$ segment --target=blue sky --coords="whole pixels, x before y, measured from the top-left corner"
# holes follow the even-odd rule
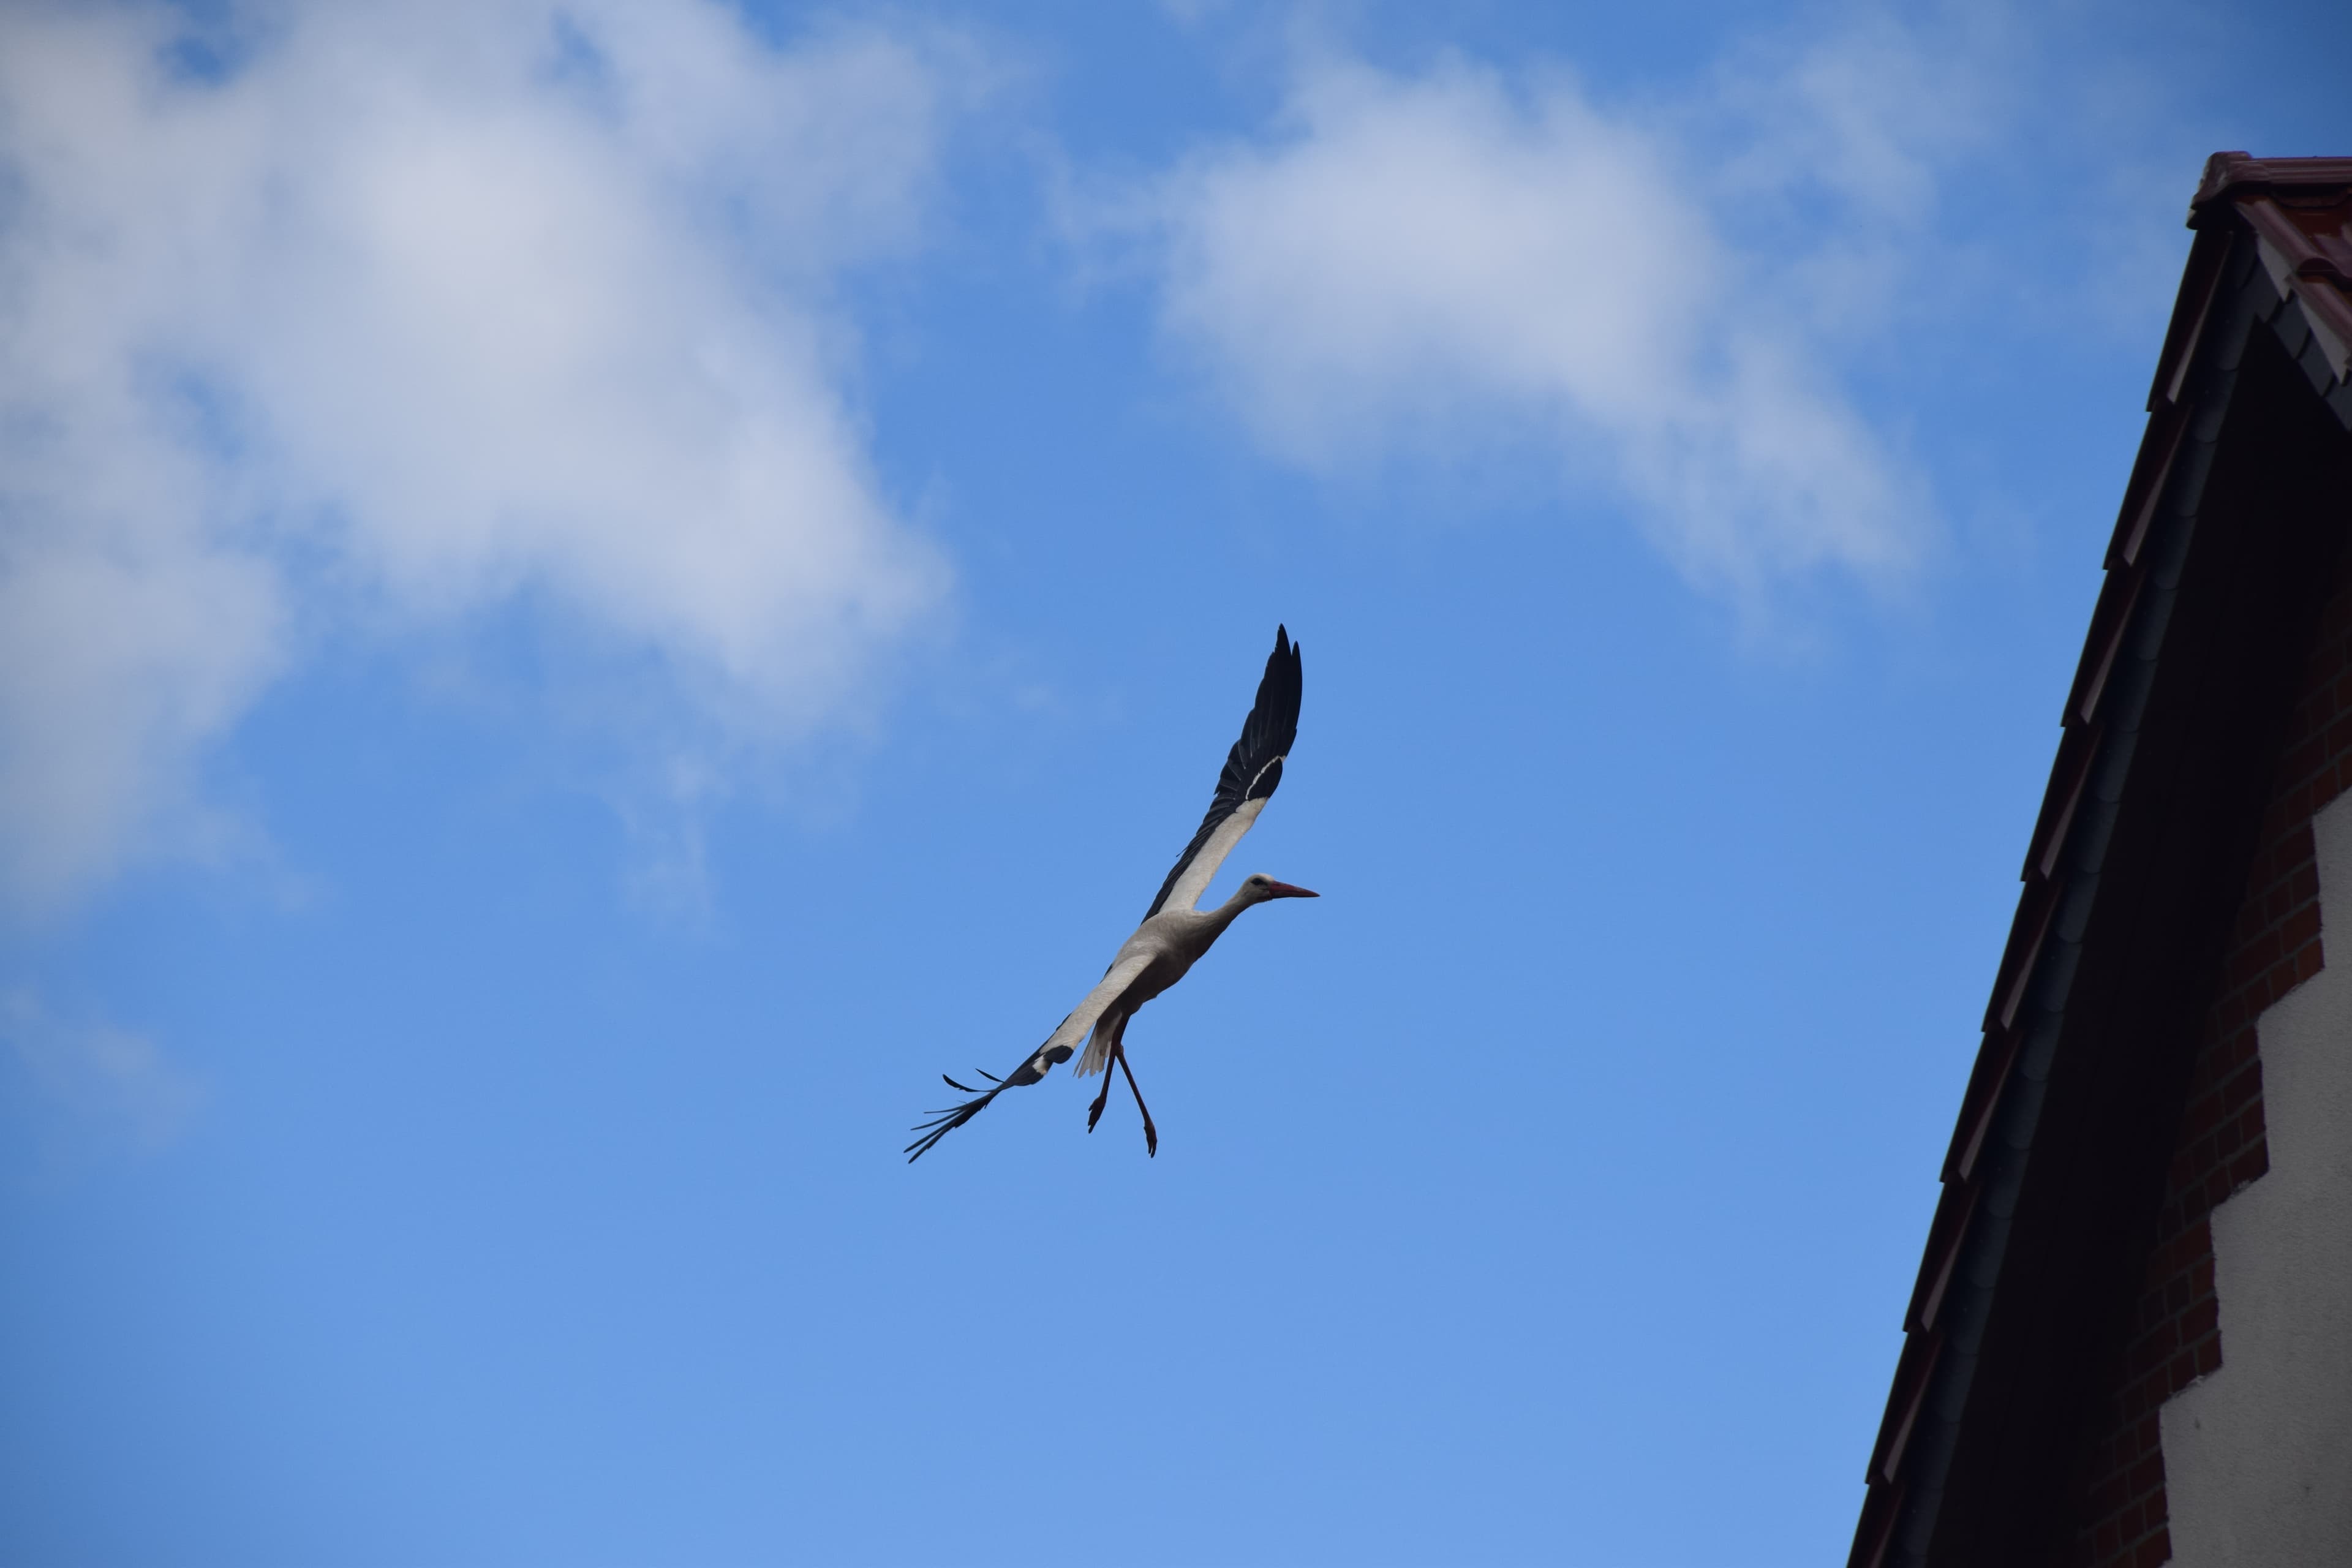
[[[49,1564],[1820,1563],[1844,1551],[1927,1216],[2179,264],[2203,156],[2352,152],[2351,23],[2330,8],[1133,5],[828,7],[498,4],[20,7],[0,14],[0,1556]],[[1278,620],[1305,645],[1305,716],[1282,792],[1218,885],[1260,868],[1325,895],[1255,912],[1129,1036],[1163,1141],[1150,1162],[1126,1103],[1090,1138],[1070,1079],[1008,1097],[911,1170],[898,1152],[944,1071],[1009,1067],[1098,974],[1197,820]]]

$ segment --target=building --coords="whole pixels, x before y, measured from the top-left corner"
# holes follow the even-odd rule
[[[2147,428],[2124,495],[2047,792],[2026,849],[2022,890],[1952,1139],[1850,1561],[1851,1567],[2352,1563],[2352,159],[2260,160],[2226,153],[2210,159],[2189,211],[2195,238],[2153,379]]]

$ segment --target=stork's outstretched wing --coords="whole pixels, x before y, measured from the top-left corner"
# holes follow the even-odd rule
[[[1222,771],[1211,807],[1145,916],[1147,921],[1166,908],[1192,909],[1205,891],[1223,859],[1244,836],[1280,784],[1284,760],[1296,739],[1302,689],[1300,648],[1287,639],[1286,627],[1278,626],[1276,644],[1267,661],[1253,707]]]
[[[1155,956],[1149,952],[1123,956],[1115,962],[1103,979],[1038,1047],[1012,1074],[1001,1079],[982,1071],[993,1086],[984,1092],[941,1075],[949,1087],[974,1098],[930,1114],[932,1119],[916,1125],[919,1137],[905,1150],[911,1164],[948,1133],[972,1119],[1004,1089],[1032,1085],[1041,1080],[1052,1067],[1068,1059],[1108,1007],[1134,983]]]

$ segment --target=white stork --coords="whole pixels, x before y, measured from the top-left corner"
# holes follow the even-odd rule
[[[949,1087],[975,1098],[938,1112],[914,1129],[922,1135],[907,1148],[909,1164],[987,1106],[1003,1089],[1034,1084],[1087,1042],[1076,1075],[1105,1074],[1105,1084],[1089,1109],[1089,1132],[1105,1109],[1110,1088],[1108,1068],[1115,1061],[1126,1078],[1141,1114],[1149,1154],[1156,1155],[1157,1132],[1123,1051],[1123,1031],[1135,1011],[1181,980],[1244,910],[1273,900],[1319,896],[1259,873],[1245,879],[1224,903],[1206,912],[1194,908],[1222,863],[1250,828],[1280,784],[1285,758],[1296,738],[1302,683],[1300,652],[1281,626],[1240,738],[1228,753],[1212,804],[1200,826],[1170,873],[1139,928],[1122,945],[1103,979],[1010,1076],[982,1073],[994,1085],[984,1093],[942,1075]]]

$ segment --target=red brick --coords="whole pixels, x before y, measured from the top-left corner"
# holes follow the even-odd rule
[[[2246,1140],[2242,1115],[2231,1118],[2221,1126],[2204,1145],[2208,1157],[2213,1164],[2226,1166],[2243,1147]]]
[[[2219,1094],[2208,1094],[2193,1103],[2184,1114],[2181,1128],[2182,1146],[2176,1149],[2171,1163],[2174,1173],[2191,1168],[2192,1151],[2189,1142],[2204,1137],[2224,1117],[2225,1110]]]
[[[2289,752],[2294,775],[2301,779],[2317,773],[2326,761],[2342,752],[2347,745],[2347,725],[2341,720],[2327,724],[2311,740]]]

